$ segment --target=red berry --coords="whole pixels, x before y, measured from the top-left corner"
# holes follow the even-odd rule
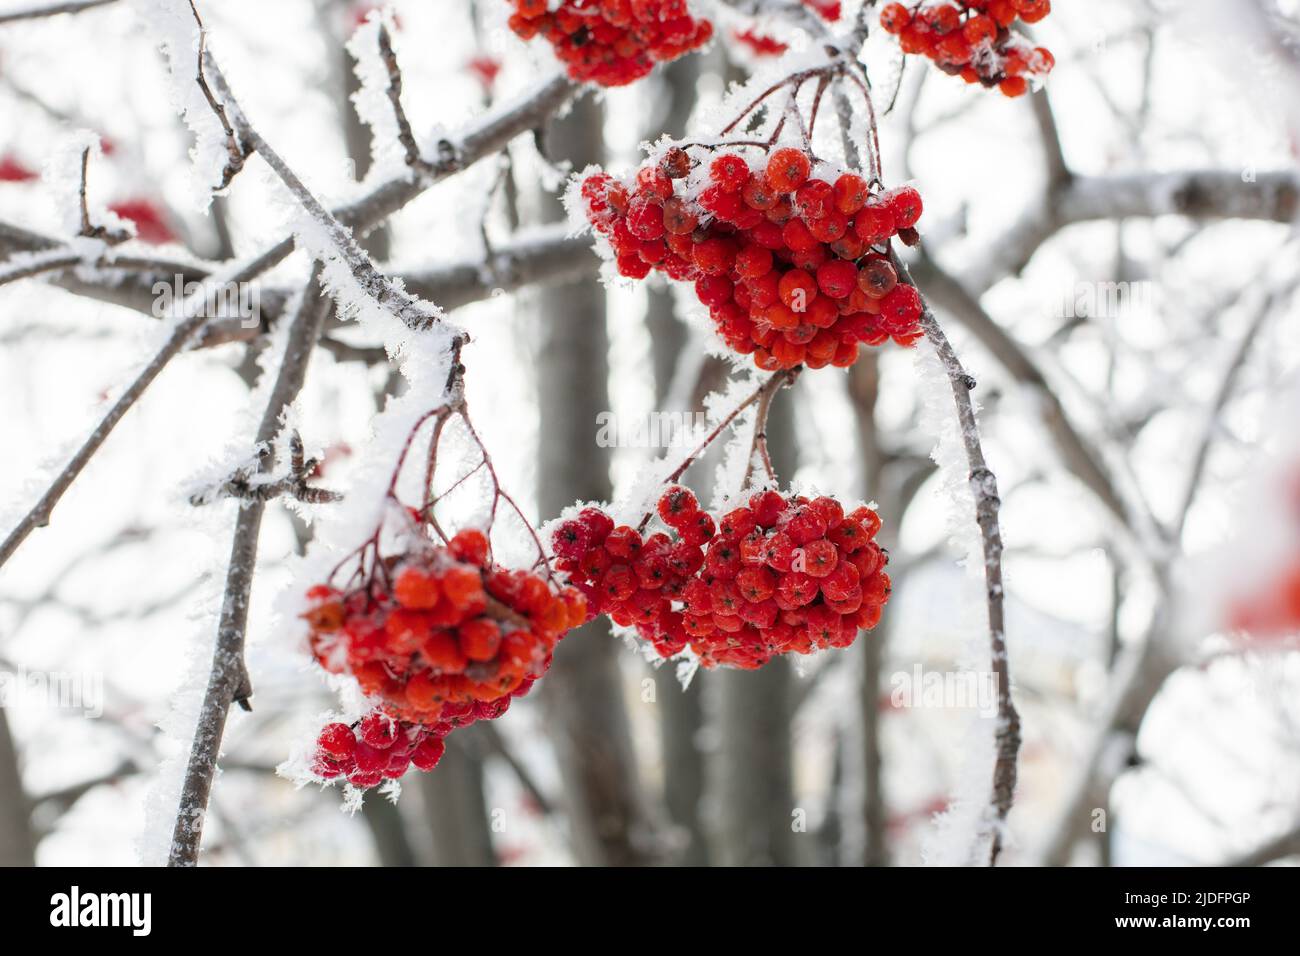
[[[734,154],[725,154],[715,159],[709,166],[710,178],[724,190],[728,192],[735,192],[740,190],[745,186],[750,174],[748,165],[742,157]]]
[[[398,729],[396,721],[384,714],[377,712],[373,712],[362,719],[359,726],[359,736],[364,743],[378,750],[384,750],[393,746],[397,739]]]
[[[401,606],[418,610],[436,607],[440,593],[438,582],[430,573],[415,567],[408,567],[399,573],[394,583],[393,590],[394,597]]]
[[[355,735],[348,725],[340,723],[332,723],[325,726],[320,733],[317,740],[317,746],[320,752],[334,761],[343,761],[352,757],[357,743]]]
[[[411,754],[411,763],[420,770],[426,772],[432,770],[441,759],[445,751],[445,744],[441,738],[429,737],[422,741]]]
[[[807,180],[811,170],[811,162],[805,153],[793,148],[787,147],[776,150],[770,155],[765,172],[768,183],[779,193],[791,193],[798,189]]]

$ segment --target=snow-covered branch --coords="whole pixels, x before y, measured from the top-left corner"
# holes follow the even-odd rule
[[[338,223],[362,236],[436,183],[451,176],[504,148],[517,135],[534,129],[569,102],[579,88],[566,78],[556,77],[520,100],[500,106],[456,137],[441,140],[438,158],[428,173],[419,178],[405,177],[390,179],[360,199],[332,212]],[[217,314],[209,301],[218,290],[255,280],[292,254],[296,240],[291,233],[246,262],[234,264],[226,272],[207,281],[203,289],[187,300],[171,336],[102,419],[66,467],[56,477],[36,505],[0,545],[1,567],[34,529],[48,523],[51,512],[117,424],[159,374],[206,323],[205,315]],[[22,231],[9,228],[0,232],[0,240],[22,240]]]
[[[1099,220],[1180,216],[1201,221],[1240,219],[1293,223],[1300,214],[1300,176],[1291,170],[1263,171],[1251,175],[1231,170],[1188,170],[1169,172],[1146,172],[1070,177],[1028,209],[998,240],[980,243],[984,252],[978,265],[962,277],[968,288],[986,289],[1007,276],[1018,274],[1047,240],[1071,225]]]
[[[969,468],[968,479],[975,505],[975,515],[982,541],[990,649],[990,665],[996,681],[998,724],[995,735],[996,751],[990,799],[992,819],[988,821],[989,865],[996,865],[1003,843],[1003,830],[1014,799],[1019,751],[1021,742],[1020,719],[1011,696],[1010,673],[1006,641],[1002,559],[1003,545],[999,517],[1001,503],[996,478],[985,459],[975,407],[970,396],[976,382],[965,370],[933,313],[927,305],[923,307],[921,326],[936,352],[950,383],[955,405],[961,439]],[[901,280],[916,286],[905,264],[895,254],[894,262]]]
[[[247,709],[252,688],[243,657],[248,610],[265,501],[256,498],[241,504],[234,534],[211,671],[185,774],[168,862],[172,866],[196,866],[212,783],[230,706],[236,701]],[[260,472],[272,468],[274,440],[283,428],[283,416],[301,389],[329,307],[321,285],[322,267],[318,267],[303,293],[291,324],[283,356],[256,436]]]

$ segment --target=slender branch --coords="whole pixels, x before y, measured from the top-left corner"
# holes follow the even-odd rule
[[[415,140],[412,128],[401,102],[403,79],[387,26],[381,23],[378,30],[378,44],[381,58],[386,69],[389,81],[386,94],[392,108],[398,128],[398,139],[403,148],[406,164],[415,170],[424,170],[426,166]]]
[[[244,662],[245,630],[265,501],[255,500],[241,504],[236,524],[211,671],[188,762],[168,860],[170,866],[195,866],[222,738],[231,703],[237,701],[246,708],[252,689]],[[309,363],[330,306],[322,292],[320,265],[307,285],[289,331],[284,355],[255,439],[262,452],[259,467],[264,471],[272,465],[272,445],[282,426],[283,415],[301,390]]]
[[[1094,176],[1072,176],[1067,186],[1034,204],[996,240],[980,243],[985,252],[978,267],[964,277],[971,288],[986,289],[1007,276],[1018,274],[1047,240],[1069,225],[1102,220],[1180,216],[1199,221],[1246,219],[1292,224],[1300,214],[1300,176],[1291,170],[1261,171],[1248,182],[1240,172],[1227,170],[1184,170],[1168,172],[1143,172]]]
[[[256,501],[265,503],[286,496],[307,504],[329,503],[341,500],[343,496],[339,493],[312,486],[309,481],[319,462],[305,457],[301,437],[295,430],[289,437],[291,460],[288,473],[279,479],[267,481],[256,481],[243,474],[232,477],[215,490],[217,495],[234,498],[246,502]],[[214,496],[210,493],[201,493],[190,497],[193,505],[207,504]],[[265,472],[259,467],[260,474]]]
[[[1211,448],[1221,428],[1221,416],[1236,390],[1239,377],[1261,332],[1279,301],[1294,290],[1294,286],[1286,293],[1275,290],[1269,293],[1255,314],[1226,366],[1217,391],[1206,414],[1206,423],[1195,453],[1183,497],[1171,535],[1174,540],[1179,540],[1202,483]]]
[[[383,275],[349,229],[327,210],[279,155],[252,126],[231,92],[224,76],[209,52],[204,57],[204,66],[240,139],[260,155],[281,180],[308,214],[325,229],[336,252],[364,293],[410,327],[417,330],[427,329],[438,321],[417,299]],[[466,338],[465,334],[457,331],[454,335],[463,342]]]
[[[1133,510],[1120,492],[1096,449],[1077,431],[1041,370],[1022,346],[988,314],[975,296],[936,262],[924,254],[915,267],[915,274],[925,287],[930,298],[939,303],[963,324],[998,361],[1019,385],[1032,389],[1038,402],[1037,410],[1065,465],[1126,528],[1134,528],[1138,523]]]
[[[443,140],[439,159],[430,173],[418,180],[406,178],[387,181],[358,201],[336,210],[334,215],[341,224],[361,234],[391,216],[426,189],[500,150],[515,136],[541,124],[575,95],[579,87],[559,76],[515,104],[500,108],[468,129],[458,141]],[[101,421],[63,471],[58,474],[40,500],[0,546],[0,567],[5,563],[32,530],[47,525],[52,510],[120,420],[164,368],[205,323],[205,307],[214,289],[253,280],[282,262],[295,248],[293,235],[287,235],[255,257],[212,282],[185,304],[184,316],[170,338]],[[21,230],[2,229],[0,239],[25,233]]]
[[[80,162],[80,172],[78,193],[80,220],[80,236],[90,238],[100,239],[111,244],[122,243],[130,237],[127,232],[110,230],[104,226],[92,224],[89,213],[87,194],[87,187],[90,151],[88,147],[82,150]]]
[[[17,281],[63,270],[75,266],[83,261],[83,257],[77,252],[54,250],[38,254],[22,254],[9,261],[0,264],[0,286]]]
[[[222,288],[253,280],[263,267],[260,261],[234,268],[221,279],[206,283],[203,288],[185,300],[181,307],[182,314],[164,345],[149,361],[105,414],[65,467],[55,476],[39,500],[0,545],[0,567],[8,560],[32,531],[48,524],[53,509],[103,444],[116,426],[162,371],[207,321],[207,316],[217,311]]]
[[[225,108],[213,94],[205,73],[205,61],[207,57],[206,29],[195,5],[194,0],[190,0],[190,7],[199,30],[196,71],[196,82],[209,106],[218,119],[226,136],[227,150],[227,159],[217,192],[229,186],[237,174],[241,171],[248,156],[233,128]]]
[[[758,394],[754,423],[754,429],[748,467],[746,472],[745,481],[749,480],[755,455],[759,456],[766,475],[771,482],[779,482],[770,456],[767,429],[767,425],[772,401],[781,387],[792,387],[800,374],[802,366],[796,367],[776,373],[769,382],[772,387],[764,387]]]
[[[1030,97],[1030,104],[1039,130],[1047,174],[1049,195],[1054,195],[1066,188],[1073,177],[1065,157],[1054,112],[1046,90],[1040,90]]]
[[[996,865],[1002,847],[1003,829],[1014,799],[1020,743],[1020,719],[1011,696],[1010,673],[1006,642],[1002,557],[1003,545],[999,521],[1000,501],[996,479],[985,459],[977,418],[970,393],[975,383],[965,370],[930,308],[925,304],[920,325],[934,347],[949,379],[955,403],[959,428],[969,467],[969,479],[983,545],[991,666],[996,679],[998,696],[998,723],[990,805],[994,814],[989,865]],[[902,281],[915,286],[907,266],[893,253],[895,266]]]

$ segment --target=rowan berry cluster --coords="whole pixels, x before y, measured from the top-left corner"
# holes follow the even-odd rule
[[[413,763],[420,768],[437,762],[440,738],[455,727],[502,714],[512,697],[524,695],[549,666],[554,645],[572,628],[587,619],[586,599],[576,588],[553,588],[545,578],[530,572],[503,568],[491,563],[487,537],[478,530],[463,530],[444,546],[431,543],[413,552],[384,559],[367,584],[343,590],[326,583],[308,590],[309,647],[316,661],[329,673],[351,675],[376,706],[376,713],[362,721],[361,740],[353,750],[354,766],[338,755],[347,745],[326,742],[344,738],[338,728],[327,727],[318,744],[316,771],[323,778],[344,774],[357,787],[371,786]],[[394,744],[381,748],[365,729],[377,722],[392,729]],[[385,765],[361,745],[389,753]]]
[[[1047,48],[1033,46],[1023,35],[1011,29],[1017,19],[1030,24],[1039,22],[1051,12],[1051,0],[954,0],[926,6],[890,3],[881,10],[881,25],[887,32],[898,35],[903,53],[925,55],[946,73],[960,76],[968,83],[979,83],[988,88],[997,87],[1005,96],[1016,97],[1028,92],[1030,79],[1045,76],[1055,65],[1055,58]]]
[[[624,86],[647,75],[656,63],[671,61],[706,44],[713,36],[711,21],[692,18],[686,0],[559,0],[558,4],[547,0],[510,0],[516,11],[509,19],[509,27],[525,41],[542,34],[552,45],[558,57],[566,64],[568,75],[575,80],[607,86]]]
[[[692,282],[725,344],[766,370],[852,365],[862,344],[881,345],[890,339],[909,346],[920,337],[921,298],[913,287],[899,282],[889,254],[889,240],[896,235],[909,244],[916,242],[915,226],[922,213],[922,197],[910,186],[884,191],[851,171],[818,176],[808,152],[792,147],[776,148],[757,169],[736,151],[696,163],[684,148],[673,146],[655,163],[644,165],[630,185],[601,172],[584,179],[580,191],[587,220],[610,243],[619,273],[639,280],[655,269],[675,280]]]
[[[591,613],[607,613],[616,624],[633,627],[664,658],[675,656],[689,646],[706,669],[721,665],[754,670],[781,654],[850,646],[860,629],[875,627],[890,593],[886,554],[873,540],[881,524],[876,512],[863,506],[846,515],[834,498],[787,497],[771,490],[754,494],[747,503],[716,520],[701,509],[691,491],[674,485],[660,499],[656,511],[671,533],[655,532],[645,537],[632,527],[618,526],[601,509],[589,508],[557,528],[552,539],[558,566],[587,597]]]
[[[448,720],[431,725],[399,720],[380,710],[374,710],[352,726],[338,722],[327,724],[317,738],[312,770],[319,779],[328,780],[344,777],[357,789],[366,789],[378,785],[385,779],[400,779],[412,765],[422,771],[433,770],[445,751],[444,737],[454,727]]]

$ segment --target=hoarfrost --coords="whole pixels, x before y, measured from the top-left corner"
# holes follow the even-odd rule
[[[170,81],[169,94],[173,105],[196,138],[190,153],[193,164],[191,179],[196,210],[206,212],[216,189],[220,186],[228,159],[226,133],[195,80],[199,45],[199,28],[188,3],[171,0],[127,0],[146,33],[152,35],[166,57]]]

